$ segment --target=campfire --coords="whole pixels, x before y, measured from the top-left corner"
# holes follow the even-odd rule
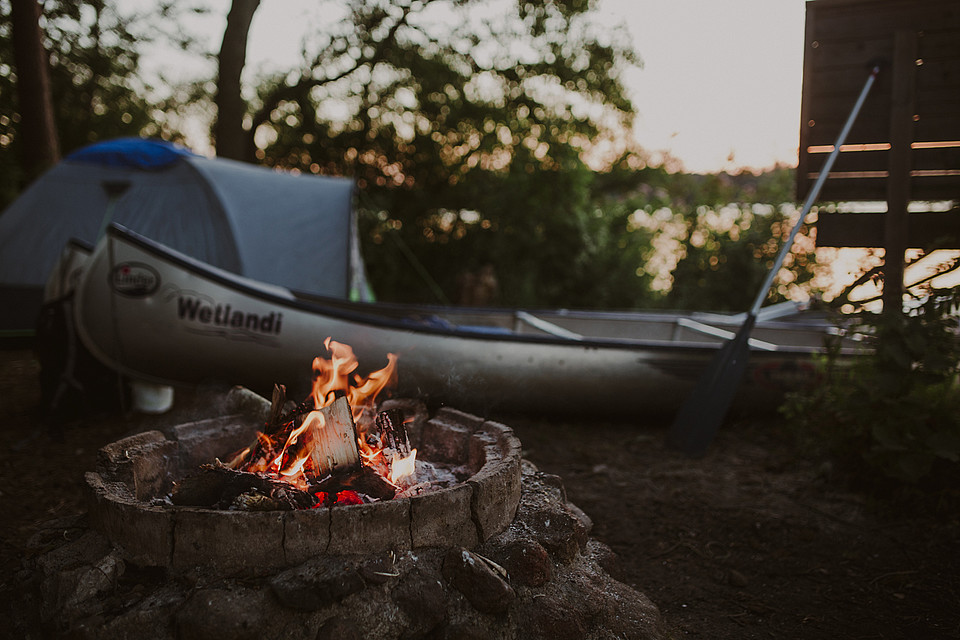
[[[388,353],[388,365],[364,377],[357,373],[359,363],[351,347],[328,338],[324,342],[331,358],[316,357],[313,362],[314,377],[312,394],[298,404],[287,403],[285,387],[275,386],[268,422],[251,443],[222,463],[218,460],[177,483],[170,497],[175,505],[247,510],[287,510],[363,504],[421,493],[451,485],[459,480],[455,472],[444,466],[417,461],[417,448],[412,448],[405,424],[414,419],[398,409],[377,410],[378,396],[396,385],[397,357]]]
[[[289,637],[374,637],[386,640],[419,637],[617,637],[655,640],[658,636],[658,611],[645,597],[607,575],[602,566],[613,559],[608,548],[589,538],[590,519],[567,499],[560,478],[543,473],[522,458],[520,441],[508,426],[446,406],[431,412],[415,398],[383,398],[396,376],[396,357],[383,369],[363,378],[350,348],[328,340],[329,358],[315,361],[316,385],[304,402],[289,401],[280,385],[269,400],[241,387],[204,396],[202,404],[213,417],[161,425],[111,443],[99,451],[96,468],[85,475],[90,507],[80,537],[52,536],[62,545],[39,560],[47,624],[66,630],[88,630],[77,637],[132,637],[151,627],[166,637]]]
[[[267,572],[320,554],[367,553],[457,543],[469,549],[505,528],[513,518],[520,495],[520,444],[508,427],[449,408],[440,408],[432,418],[419,400],[387,397],[397,381],[397,357],[390,355],[384,368],[362,376],[352,347],[327,338],[328,355],[314,359],[313,389],[302,402],[288,400],[284,386],[276,384],[270,401],[245,388],[235,387],[223,399],[217,416],[140,433],[102,448],[96,471],[85,478],[92,492],[91,515],[96,526],[145,565],[169,567],[176,571],[202,563],[223,570],[255,569]],[[221,544],[224,535],[232,544]]]

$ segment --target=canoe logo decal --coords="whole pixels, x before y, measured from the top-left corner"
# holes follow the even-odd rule
[[[159,274],[151,266],[141,263],[129,262],[131,263],[122,263],[113,268],[110,274],[110,283],[114,291],[122,295],[130,297],[148,297],[158,290],[160,282]]]
[[[242,338],[253,340],[264,337],[281,334],[283,314],[275,311],[261,314],[234,309],[230,304],[217,303],[208,299],[182,294],[177,297],[177,315],[180,320],[193,325],[193,329],[201,329],[205,333],[228,336],[235,339]]]

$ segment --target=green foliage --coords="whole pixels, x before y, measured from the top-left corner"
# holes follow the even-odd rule
[[[138,77],[140,34],[133,32],[131,19],[119,13],[114,5],[103,0],[61,0],[45,4],[43,25],[46,37],[44,43],[50,58],[50,77],[58,136],[63,154],[90,143],[119,136],[158,133],[149,102],[144,98],[150,88],[141,84]]]
[[[652,290],[645,304],[672,308],[739,312],[748,309],[799,213],[792,203],[793,169],[777,167],[758,175],[750,173],[704,175],[674,174],[648,169],[635,176],[627,201],[634,210],[631,223],[650,232],[655,246],[646,251],[640,270],[653,277],[649,280]],[[816,295],[812,280],[818,269],[813,242],[804,226],[789,253],[769,295],[770,302]],[[623,181],[620,175],[608,184]]]
[[[495,303],[510,306],[562,306],[584,308],[614,308],[640,306],[649,295],[649,277],[636,274],[650,248],[651,231],[631,228],[629,220],[633,210],[626,203],[597,194],[599,176],[581,166],[574,170],[543,170],[530,173],[516,164],[507,172],[470,172],[453,190],[450,209],[437,209],[429,194],[412,192],[394,200],[379,216],[368,214],[361,219],[365,237],[371,238],[364,256],[381,298],[395,300],[423,299],[437,301],[437,295],[415,271],[415,258],[445,294],[443,300],[458,302],[458,286],[465,273],[478,271],[486,263],[494,266],[501,294]],[[361,211],[373,211],[373,199],[364,193]]]
[[[592,1],[499,1],[496,12],[477,0],[344,0],[344,16],[332,16],[329,30],[304,43],[304,67],[257,81],[250,105],[250,141],[260,163],[302,172],[351,176],[357,181],[363,250],[376,294],[382,300],[458,302],[463,275],[492,264],[500,285],[495,304],[530,307],[629,308],[664,306],[744,310],[786,231],[780,204],[791,200],[792,171],[781,167],[765,174],[694,176],[647,166],[643,153],[625,141],[633,110],[621,81],[622,71],[639,62],[622,30],[601,27],[592,20]],[[51,0],[44,3],[44,22],[62,151],[119,135],[149,135],[182,140],[172,123],[210,108],[215,88],[210,82],[170,87],[164,100],[142,78],[140,52],[155,38],[188,52],[192,41],[170,32],[180,12],[198,11],[194,2],[160,3],[147,16],[121,12],[116,0]],[[10,65],[0,65],[0,206],[18,192],[16,74]],[[808,287],[813,258],[798,250],[789,287]],[[9,36],[8,10],[0,15],[0,35]],[[0,53],[9,52],[9,37],[0,38]]]
[[[104,0],[50,0],[43,3],[41,26],[44,36],[43,43],[50,60],[49,74],[56,127],[62,155],[93,142],[123,136],[158,136],[170,139],[178,137],[178,133],[165,124],[164,105],[152,99],[153,89],[142,81],[140,52],[157,31],[158,19],[121,11],[117,3]],[[16,91],[17,71],[13,66],[9,1],[0,0],[0,76],[0,147],[3,151],[0,170],[0,211],[24,188],[19,162],[19,140],[16,129],[20,118]],[[161,5],[157,12],[169,11],[168,7]]]
[[[618,77],[622,69],[635,62],[632,51],[617,31],[602,32],[591,23],[589,2],[502,2],[503,11],[489,13],[476,2],[436,2],[418,5],[395,1],[349,3],[351,22],[325,42],[310,67],[261,86],[258,130],[263,162],[308,172],[350,175],[358,181],[367,268],[381,300],[456,300],[462,274],[492,264],[500,283],[501,305],[633,306],[646,295],[643,280],[636,273],[649,234],[629,229],[627,208],[601,206],[595,176],[581,157],[594,141],[630,126],[632,108]],[[429,11],[441,11],[447,18],[441,30],[429,17]],[[332,112],[327,106],[336,103],[347,112]]]
[[[666,298],[666,305],[679,309],[706,309],[722,311],[744,311],[748,309],[788,235],[797,215],[791,203],[790,170],[780,167],[757,177],[751,174],[703,176],[688,187],[689,204],[678,209],[686,228],[677,265],[673,272],[673,286]],[[781,272],[779,285],[772,288],[766,303],[778,302],[800,289],[808,289],[817,262],[805,226],[788,255],[787,270]]]
[[[685,220],[688,229],[683,257],[673,272],[674,285],[667,297],[667,305],[679,309],[708,309],[726,311],[743,311],[749,309],[765,277],[771,268],[794,221],[779,208],[760,213],[747,204],[725,206],[719,211],[729,219],[720,226],[708,220],[718,212],[703,206]],[[786,272],[793,287],[801,287],[812,279],[815,256],[811,248],[806,250],[795,245],[790,255],[794,270]],[[767,304],[785,300],[790,288],[782,286],[771,288]]]
[[[873,338],[874,352],[847,369],[841,366],[841,359],[835,349],[824,362],[824,382],[811,391],[794,394],[783,408],[785,414],[810,443],[817,443],[838,460],[900,482],[913,483],[960,473],[960,388],[956,377],[960,368],[960,340],[956,314],[960,290],[932,291],[924,303],[907,317],[863,317],[863,327]]]

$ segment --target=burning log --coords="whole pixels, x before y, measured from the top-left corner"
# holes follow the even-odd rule
[[[390,500],[396,495],[396,487],[371,468],[366,466],[361,467],[347,471],[338,471],[315,483],[311,483],[309,491],[314,494],[322,492],[328,495],[335,495],[344,490],[348,490],[381,500]]]
[[[231,469],[246,469],[254,471],[266,471],[268,466],[278,466],[274,471],[285,476],[297,475],[308,461],[312,464],[311,473],[315,476],[323,476],[337,469],[353,469],[361,466],[357,429],[353,420],[350,406],[342,395],[329,405],[318,409],[304,410],[305,401],[288,415],[275,419],[283,422],[279,427],[268,424],[268,434],[260,434],[252,444],[232,457],[225,466]],[[285,392],[281,385],[276,385],[271,415],[278,413],[278,407],[283,405]],[[289,435],[277,435],[284,429],[289,430]],[[283,445],[278,451],[273,448],[279,442]],[[264,464],[256,466],[257,459],[263,460]]]
[[[378,413],[374,421],[379,430],[379,442],[383,458],[388,461],[389,466],[390,482],[396,485],[409,479],[416,472],[416,456],[417,450],[411,447],[402,414],[398,409],[391,409]]]
[[[315,474],[320,475],[343,469],[357,469],[361,468],[357,429],[353,419],[351,409],[345,397],[341,396],[331,404],[308,414],[304,424],[308,426],[310,443],[310,454]]]
[[[268,430],[273,431],[282,424],[281,420],[286,402],[286,389],[285,385],[275,383],[272,395],[272,399],[268,423]]]
[[[259,487],[259,481],[245,480],[255,495],[251,495],[230,472],[249,473],[262,479],[286,484],[309,497],[311,501],[294,499],[297,508],[317,506],[317,499],[327,506],[342,504],[340,494],[349,494],[348,500],[364,501],[392,499],[401,484],[408,484],[416,469],[416,449],[412,448],[399,408],[375,413],[377,393],[395,382],[395,355],[388,354],[389,365],[365,378],[355,374],[358,363],[350,347],[328,339],[324,342],[332,355],[332,359],[315,358],[313,365],[315,375],[313,392],[298,405],[288,401],[285,386],[275,383],[268,413],[263,409],[265,428],[248,447],[233,455],[225,465],[220,464],[179,488],[176,498],[180,504],[231,505],[235,508],[268,508],[277,493],[275,486]]]
[[[175,484],[170,501],[179,506],[195,506],[222,509],[236,508],[247,510],[288,510],[312,508],[318,500],[312,494],[300,490],[286,482],[269,478],[259,474],[233,470],[221,464],[217,463],[200,466],[198,473],[186,477]]]
[[[380,445],[385,449],[389,449],[402,457],[408,457],[412,451],[408,435],[403,420],[402,413],[397,409],[391,409],[379,413],[374,421],[380,432]]]

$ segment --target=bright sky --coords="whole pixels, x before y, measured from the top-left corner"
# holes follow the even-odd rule
[[[766,168],[777,162],[793,166],[797,162],[805,0],[598,0],[605,19],[625,22],[645,66],[629,73],[626,78],[638,115],[635,137],[649,151],[666,151],[681,160],[686,171],[709,172],[741,167]],[[291,68],[300,55],[301,33],[320,28],[329,14],[318,15],[316,0],[263,0],[254,18],[249,41],[248,70]],[[214,12],[209,21],[211,52],[218,48],[230,0],[209,0]]]
[[[601,7],[625,21],[645,65],[626,76],[638,113],[636,136],[641,145],[651,150],[667,150],[682,161],[686,170],[705,172],[741,167],[766,168],[778,162],[796,166],[798,148],[805,7],[805,0],[601,0]]]

